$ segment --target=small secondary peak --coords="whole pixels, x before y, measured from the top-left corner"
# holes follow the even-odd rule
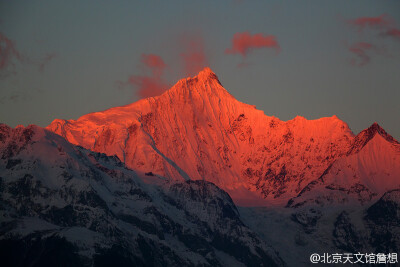
[[[386,133],[384,129],[376,122],[375,122],[366,130],[373,132],[377,132],[382,133],[382,132]]]
[[[381,135],[383,137],[388,141],[392,143],[394,143],[398,144],[400,143],[389,134],[376,122],[375,122],[367,129],[363,131],[367,131],[370,135],[373,135],[377,133]]]
[[[391,138],[390,134],[389,136],[386,131],[376,122],[374,122],[370,127],[362,131],[359,135],[361,135],[365,136],[369,139],[371,138],[377,133],[384,137],[386,139],[390,136]]]
[[[357,152],[361,150],[370,140],[372,140],[375,135],[378,134],[384,138],[387,141],[394,144],[398,144],[400,143],[389,134],[376,122],[374,122],[370,127],[362,131],[356,136],[354,140],[353,145],[348,154],[352,154]]]

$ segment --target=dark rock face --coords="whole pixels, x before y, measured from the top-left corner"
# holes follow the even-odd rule
[[[86,260],[78,254],[78,248],[62,238],[52,235],[47,237],[41,233],[35,233],[20,239],[12,239],[0,240],[0,246],[2,262],[2,266],[82,266],[86,266]]]
[[[310,208],[293,213],[291,219],[301,225],[306,233],[311,233],[315,231],[317,226],[318,221],[322,216],[322,212],[313,208]]]
[[[193,249],[202,251],[206,254],[212,253],[212,247],[213,247],[228,254],[232,254],[239,261],[244,263],[248,266],[274,266],[276,264],[266,252],[266,247],[257,236],[244,225],[240,219],[238,211],[232,200],[228,194],[210,182],[202,181],[186,181],[188,182],[175,184],[170,187],[168,194],[175,202],[179,207],[183,207],[187,216],[193,220],[203,223],[202,235],[205,239],[201,242],[197,242]],[[185,235],[180,237],[185,244],[189,242],[192,243],[194,236]],[[254,250],[258,257],[254,257]]]
[[[350,253],[354,254],[361,253],[382,253],[386,254],[393,253],[398,253],[400,246],[400,189],[395,189],[387,192],[375,202],[369,202],[369,205],[344,205],[320,206],[286,207],[291,209],[290,217],[291,221],[296,223],[300,227],[293,237],[295,247],[294,252],[298,248],[304,247],[310,254],[316,251],[332,253]],[[278,249],[283,249],[278,245]],[[281,228],[279,231],[284,232]]]
[[[387,192],[374,204],[369,208],[367,210],[365,218],[368,227],[371,233],[370,236],[370,242],[376,249],[387,253],[400,250],[400,189],[396,189]]]
[[[163,181],[158,185],[145,184],[133,171],[129,170],[116,158],[93,152],[71,145],[62,138],[37,127],[19,141],[13,140],[14,131],[27,132],[22,130],[2,127],[0,131],[2,138],[0,145],[0,154],[3,158],[0,162],[0,256],[5,266],[108,266],[112,265],[125,266],[225,266],[233,262],[250,266],[278,266],[285,265],[275,251],[265,243],[241,221],[239,213],[230,196],[212,183],[201,181],[192,181],[172,183]]]
[[[336,247],[345,251],[354,253],[362,251],[372,250],[376,253],[391,253],[399,251],[400,247],[400,189],[387,191],[377,202],[373,204],[362,213],[363,215],[356,215],[354,219],[362,222],[362,228],[354,224],[347,211],[341,212],[337,217],[334,223],[333,238]]]
[[[360,234],[357,231],[356,227],[352,223],[348,213],[345,211],[339,214],[334,224],[333,236],[334,238],[334,243],[337,248],[353,253],[356,253],[360,251],[364,251],[364,241]]]
[[[378,124],[375,122],[368,128],[364,130],[356,136],[350,149],[347,154],[353,154],[358,152],[359,151],[377,134],[381,135],[384,138],[389,142],[396,144],[400,143],[396,140],[389,134]]]
[[[367,214],[366,219],[377,224],[396,227],[400,227],[400,189],[392,190],[387,192],[374,204],[367,210]]]

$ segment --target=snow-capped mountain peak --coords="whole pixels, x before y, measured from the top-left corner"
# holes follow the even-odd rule
[[[349,202],[357,204],[366,204],[380,197],[389,190],[400,188],[400,144],[381,127],[375,122],[372,126],[359,133],[354,139],[351,147],[346,155],[335,160],[324,172],[319,178],[311,182],[302,190],[298,196],[290,200],[288,206],[301,206],[307,203],[312,204],[324,205],[331,204],[348,204]]]
[[[85,115],[76,120],[56,120],[46,128],[62,136],[72,143],[79,145],[91,150],[117,156],[127,167],[145,172],[150,171],[173,180],[204,180],[212,182],[229,192],[234,200],[238,201],[235,190],[244,188],[253,192],[273,203],[284,203],[291,198],[297,196],[304,187],[322,175],[331,164],[343,156],[358,152],[376,134],[396,143],[379,125],[375,124],[355,137],[346,123],[335,116],[313,120],[309,120],[300,116],[286,122],[272,116],[266,116],[263,111],[237,100],[222,86],[214,72],[209,68],[205,68],[196,76],[179,80],[175,85],[160,96],[144,99],[128,105]]]
[[[205,67],[204,69],[200,71],[196,77],[200,80],[218,80],[218,78],[216,74],[214,73],[210,67]]]
[[[396,140],[389,134],[376,122],[374,122],[370,127],[366,129],[361,132],[355,137],[352,145],[350,151],[349,149],[348,154],[353,154],[358,152],[371,140],[377,135],[379,135],[383,138],[390,143],[395,145],[399,145],[399,142]]]

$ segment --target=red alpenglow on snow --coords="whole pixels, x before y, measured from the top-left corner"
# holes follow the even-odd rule
[[[166,67],[166,65],[161,57],[157,55],[151,54],[142,54],[141,62],[145,68],[151,70],[151,76],[143,75],[134,75],[130,76],[128,82],[130,84],[138,89],[137,93],[140,98],[144,98],[151,97],[158,95],[164,92],[169,86],[163,81],[162,76]]]
[[[117,156],[130,168],[144,173],[150,172],[172,180],[204,180],[212,182],[227,191],[236,202],[242,205],[285,205],[289,199],[296,197],[307,185],[320,177],[333,163],[341,158],[352,165],[342,177],[350,177],[352,182],[358,183],[352,177],[357,174],[362,184],[366,184],[372,192],[382,192],[400,184],[395,178],[400,171],[399,166],[400,158],[396,151],[400,148],[397,142],[376,125],[356,137],[345,122],[335,116],[313,120],[308,120],[300,116],[288,121],[268,116],[253,106],[238,101],[221,85],[215,73],[210,68],[206,68],[195,77],[180,80],[166,93],[155,97],[148,101],[140,101],[124,106],[85,115],[76,120],[55,120],[46,128],[63,136],[70,142],[94,151]],[[372,183],[370,177],[377,178],[386,171],[391,174],[389,183],[378,185]],[[360,162],[366,162],[364,166],[358,167]],[[354,184],[344,184],[351,188]]]
[[[374,51],[378,50],[376,46],[372,44],[364,42],[359,42],[354,44],[349,47],[349,51],[357,56],[357,59],[353,58],[350,63],[353,65],[359,66],[363,66],[369,63],[370,61],[370,57],[368,53],[368,51],[374,50]]]
[[[232,47],[225,50],[225,54],[241,54],[244,58],[251,50],[256,49],[267,48],[271,48],[275,49],[277,53],[280,51],[280,47],[274,35],[265,35],[261,33],[256,34],[252,35],[248,32],[244,32],[240,33],[236,33],[232,40]]]
[[[368,27],[371,28],[376,28],[380,29],[384,28],[388,28],[392,27],[394,24],[394,20],[385,14],[375,17],[362,17],[355,19],[346,21],[351,25],[357,26],[359,31],[362,31]]]

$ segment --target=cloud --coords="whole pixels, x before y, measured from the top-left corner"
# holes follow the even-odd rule
[[[185,76],[191,76],[196,74],[209,64],[206,55],[204,51],[204,42],[203,38],[201,34],[187,34],[182,36],[180,40],[180,45],[183,51],[180,55],[183,62]]]
[[[395,20],[386,14],[382,14],[382,15],[374,17],[361,17],[354,19],[345,21],[350,25],[355,26],[360,33],[367,33],[369,37],[389,37],[400,40],[400,30],[396,26]],[[367,64],[371,61],[371,54],[384,52],[386,55],[386,50],[384,44],[377,40],[377,44],[372,44],[368,42],[358,42],[351,45],[348,49],[353,54],[357,56],[351,60],[351,64],[357,66],[363,66]]]
[[[0,98],[0,103],[3,104],[9,102],[15,104],[19,102],[27,101],[32,100],[33,96],[30,92],[14,90],[15,91],[7,92]],[[40,90],[34,89],[32,90],[37,92]]]
[[[162,78],[166,65],[161,57],[157,55],[153,54],[142,54],[141,59],[141,67],[146,71],[150,71],[151,75],[131,75],[128,80],[128,84],[132,85],[136,90],[137,95],[141,98],[146,98],[156,96],[162,94],[169,86]]]
[[[23,61],[23,57],[17,49],[14,43],[2,33],[0,31],[0,71],[4,71],[12,69],[14,66],[14,61],[16,60],[21,62]]]
[[[133,86],[138,88],[137,93],[140,98],[146,98],[156,96],[162,94],[168,87],[162,80],[161,78],[147,76],[133,75],[129,78],[129,83]]]
[[[34,66],[38,66],[40,71],[43,71],[45,67],[56,55],[55,53],[49,53],[41,60],[34,60],[27,56],[21,53],[16,47],[15,43],[2,33],[0,31],[0,77],[5,77],[11,73],[15,74],[15,64],[16,62],[33,65]]]
[[[168,66],[160,56],[153,54],[142,54],[141,56],[140,67],[142,71],[142,75],[131,75],[127,82],[117,82],[118,89],[130,84],[135,90],[136,94],[141,98],[145,98],[159,95],[166,91],[171,86],[163,79],[164,71]],[[197,33],[197,34],[192,33],[190,34],[184,34],[175,40],[177,45],[176,46],[183,68],[184,75],[189,76],[193,76],[207,66],[207,59],[204,47],[204,41],[202,35]]]
[[[46,55],[42,61],[41,61],[39,65],[39,69],[40,71],[44,71],[45,66],[56,57],[56,54],[54,53],[50,53]]]
[[[152,71],[153,76],[160,76],[162,75],[164,70],[166,67],[166,65],[161,57],[157,55],[153,54],[142,54],[141,58],[141,62]]]
[[[376,51],[378,50],[376,46],[370,43],[362,42],[358,42],[353,44],[348,48],[350,52],[354,54],[356,57],[351,60],[351,64],[355,66],[363,66],[369,63],[371,59],[370,54],[371,51]]]
[[[348,24],[358,27],[358,31],[362,31],[368,28],[373,29],[385,29],[390,28],[394,26],[394,20],[386,14],[382,14],[382,15],[375,17],[362,17],[351,20],[347,20]]]
[[[381,33],[381,36],[392,37],[396,39],[400,40],[400,29],[394,28],[390,29],[389,29]]]
[[[396,24],[393,18],[385,14],[375,17],[362,17],[355,19],[346,21],[348,22],[348,23],[357,27],[360,32],[368,29],[370,30],[375,29],[373,30],[378,30],[379,34],[379,36],[384,37],[391,37],[400,40],[400,29],[396,28]]]
[[[260,33],[252,35],[248,32],[238,33],[234,34],[232,41],[232,47],[225,50],[225,54],[240,54],[245,58],[249,52],[255,49],[267,48],[271,48],[275,49],[277,53],[280,51],[280,47],[274,35],[264,35]]]

